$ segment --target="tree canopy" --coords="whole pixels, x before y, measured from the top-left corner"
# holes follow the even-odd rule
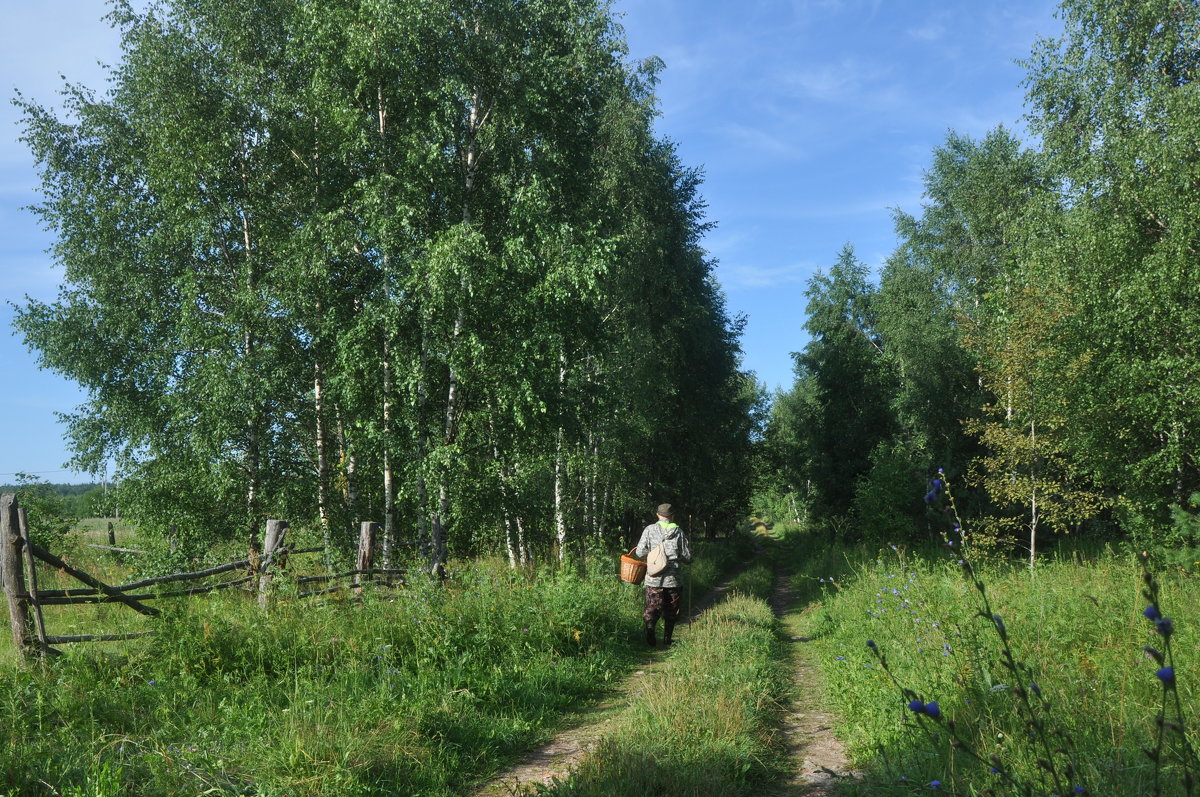
[[[16,323],[45,365],[80,383],[89,400],[67,419],[78,468],[116,461],[125,512],[147,528],[190,530],[197,545],[231,534],[255,539],[269,515],[318,524],[330,546],[348,541],[354,520],[373,519],[385,524],[385,546],[415,542],[435,569],[449,553],[503,546],[515,562],[547,548],[618,534],[659,501],[672,501],[702,524],[725,523],[747,492],[750,392],[740,366],[739,321],[730,318],[699,239],[706,227],[699,179],[653,131],[657,61],[632,66],[606,4],[594,0],[428,1],[160,0],[141,13],[122,1],[111,12],[124,44],[107,96],[68,84],[62,116],[24,97],[25,134],[43,177],[42,221],[54,232],[65,283],[56,302],[27,302]]]
[[[811,479],[818,492],[804,495],[835,529],[897,540],[922,535],[947,521],[927,515],[916,497],[940,477],[966,478],[959,504],[991,520],[991,534],[1004,544],[1020,544],[1034,561],[1040,529],[1133,533],[1146,541],[1167,539],[1200,487],[1196,431],[1200,426],[1200,270],[1197,266],[1200,223],[1200,97],[1196,90],[1200,4],[1192,0],[1063,0],[1064,36],[1037,41],[1026,64],[1028,127],[1039,139],[1030,146],[1000,127],[977,141],[952,131],[933,155],[925,179],[926,203],[919,215],[896,212],[897,248],[873,286],[864,270],[848,271],[846,251],[810,284],[808,328],[814,339],[797,358],[797,382],[776,404],[764,441],[779,469],[767,493]]]

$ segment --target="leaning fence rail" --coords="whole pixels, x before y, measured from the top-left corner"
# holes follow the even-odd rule
[[[53,645],[90,641],[124,641],[154,634],[154,630],[105,634],[49,635],[46,630],[43,607],[97,604],[122,604],[143,615],[154,617],[162,612],[144,601],[202,595],[236,587],[257,592],[260,606],[267,607],[276,577],[284,574],[289,556],[324,551],[323,547],[293,549],[286,544],[287,522],[269,519],[262,548],[252,545],[249,557],[202,570],[155,577],[113,586],[74,566],[30,540],[25,512],[13,494],[0,495],[0,578],[7,601],[14,644],[25,659],[37,655],[62,655]],[[393,587],[404,585],[405,569],[372,567],[376,524],[364,521],[361,525],[356,569],[343,572],[290,578],[296,597],[307,598],[352,589],[358,594],[366,584]],[[85,585],[81,588],[38,589],[36,565],[38,559]],[[162,590],[153,588],[200,580],[238,571],[246,575],[200,586]],[[118,550],[114,546],[95,546]]]

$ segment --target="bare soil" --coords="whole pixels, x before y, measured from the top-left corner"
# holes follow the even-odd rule
[[[812,639],[791,634],[788,638],[792,646],[793,674],[793,702],[781,726],[795,765],[792,776],[773,793],[774,797],[831,797],[837,794],[839,785],[849,785],[857,776],[851,768],[842,743],[832,732],[832,716],[821,707],[817,670],[807,656],[805,645]],[[788,589],[787,579],[777,572],[775,592],[772,598],[772,608],[783,619],[785,630],[793,630],[803,613],[803,607],[796,607]]]

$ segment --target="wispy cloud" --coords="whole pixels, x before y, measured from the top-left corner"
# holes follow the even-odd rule
[[[796,263],[776,266],[769,266],[744,264],[720,265],[717,270],[718,277],[723,287],[728,290],[772,288],[788,285],[805,284],[818,267],[808,263]]]
[[[62,282],[62,269],[52,264],[49,254],[10,254],[4,258],[0,266],[5,276],[4,285],[0,295],[0,301],[22,304],[26,296],[47,301],[55,297]]]
[[[920,26],[911,28],[904,31],[909,38],[922,42],[936,42],[941,40],[946,34],[946,27],[942,22],[931,20]]]
[[[740,251],[741,247],[752,240],[755,235],[749,228],[743,227],[737,232],[725,232],[718,226],[715,230],[708,233],[704,239],[704,247],[708,254],[718,258],[728,253]]]
[[[847,56],[834,61],[815,64],[799,64],[777,71],[774,82],[784,94],[799,102],[819,102],[842,106],[850,106],[866,112],[874,112],[904,108],[908,103],[906,93],[902,85],[895,81],[895,71],[882,64]]]
[[[791,0],[792,12],[797,21],[804,22],[818,17],[852,13],[860,16],[866,21],[873,19],[881,8],[883,0]]]
[[[880,76],[879,70],[850,58],[844,58],[836,63],[824,63],[790,73],[784,79],[786,85],[803,96],[812,99],[827,101],[836,101],[859,93],[864,86],[871,83]]]
[[[792,202],[765,203],[752,207],[747,216],[757,222],[781,222],[793,223],[861,219],[874,216],[881,219],[886,226],[894,208],[899,208],[911,211],[920,206],[922,191],[920,185],[912,185],[903,191],[892,194],[874,194],[852,197],[836,201],[815,201],[798,203]],[[742,214],[733,210],[724,217],[732,224],[744,224]]]
[[[807,151],[799,144],[794,136],[788,136],[763,128],[756,128],[740,123],[723,125],[719,131],[731,142],[729,151],[744,153],[751,152],[794,161],[806,159]]]

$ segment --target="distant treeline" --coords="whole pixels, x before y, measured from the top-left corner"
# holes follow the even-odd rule
[[[113,509],[108,506],[108,499],[115,496],[115,492],[103,485],[94,483],[74,484],[28,483],[0,485],[0,494],[14,493],[23,504],[45,507],[47,499],[52,501],[57,512],[69,517],[103,517],[113,514]]]
[[[43,483],[38,485],[40,489],[52,492],[64,498],[78,497],[97,489],[103,490],[103,486],[95,483],[73,484],[61,484]],[[30,485],[0,484],[0,494],[7,493],[18,493],[28,489]]]

